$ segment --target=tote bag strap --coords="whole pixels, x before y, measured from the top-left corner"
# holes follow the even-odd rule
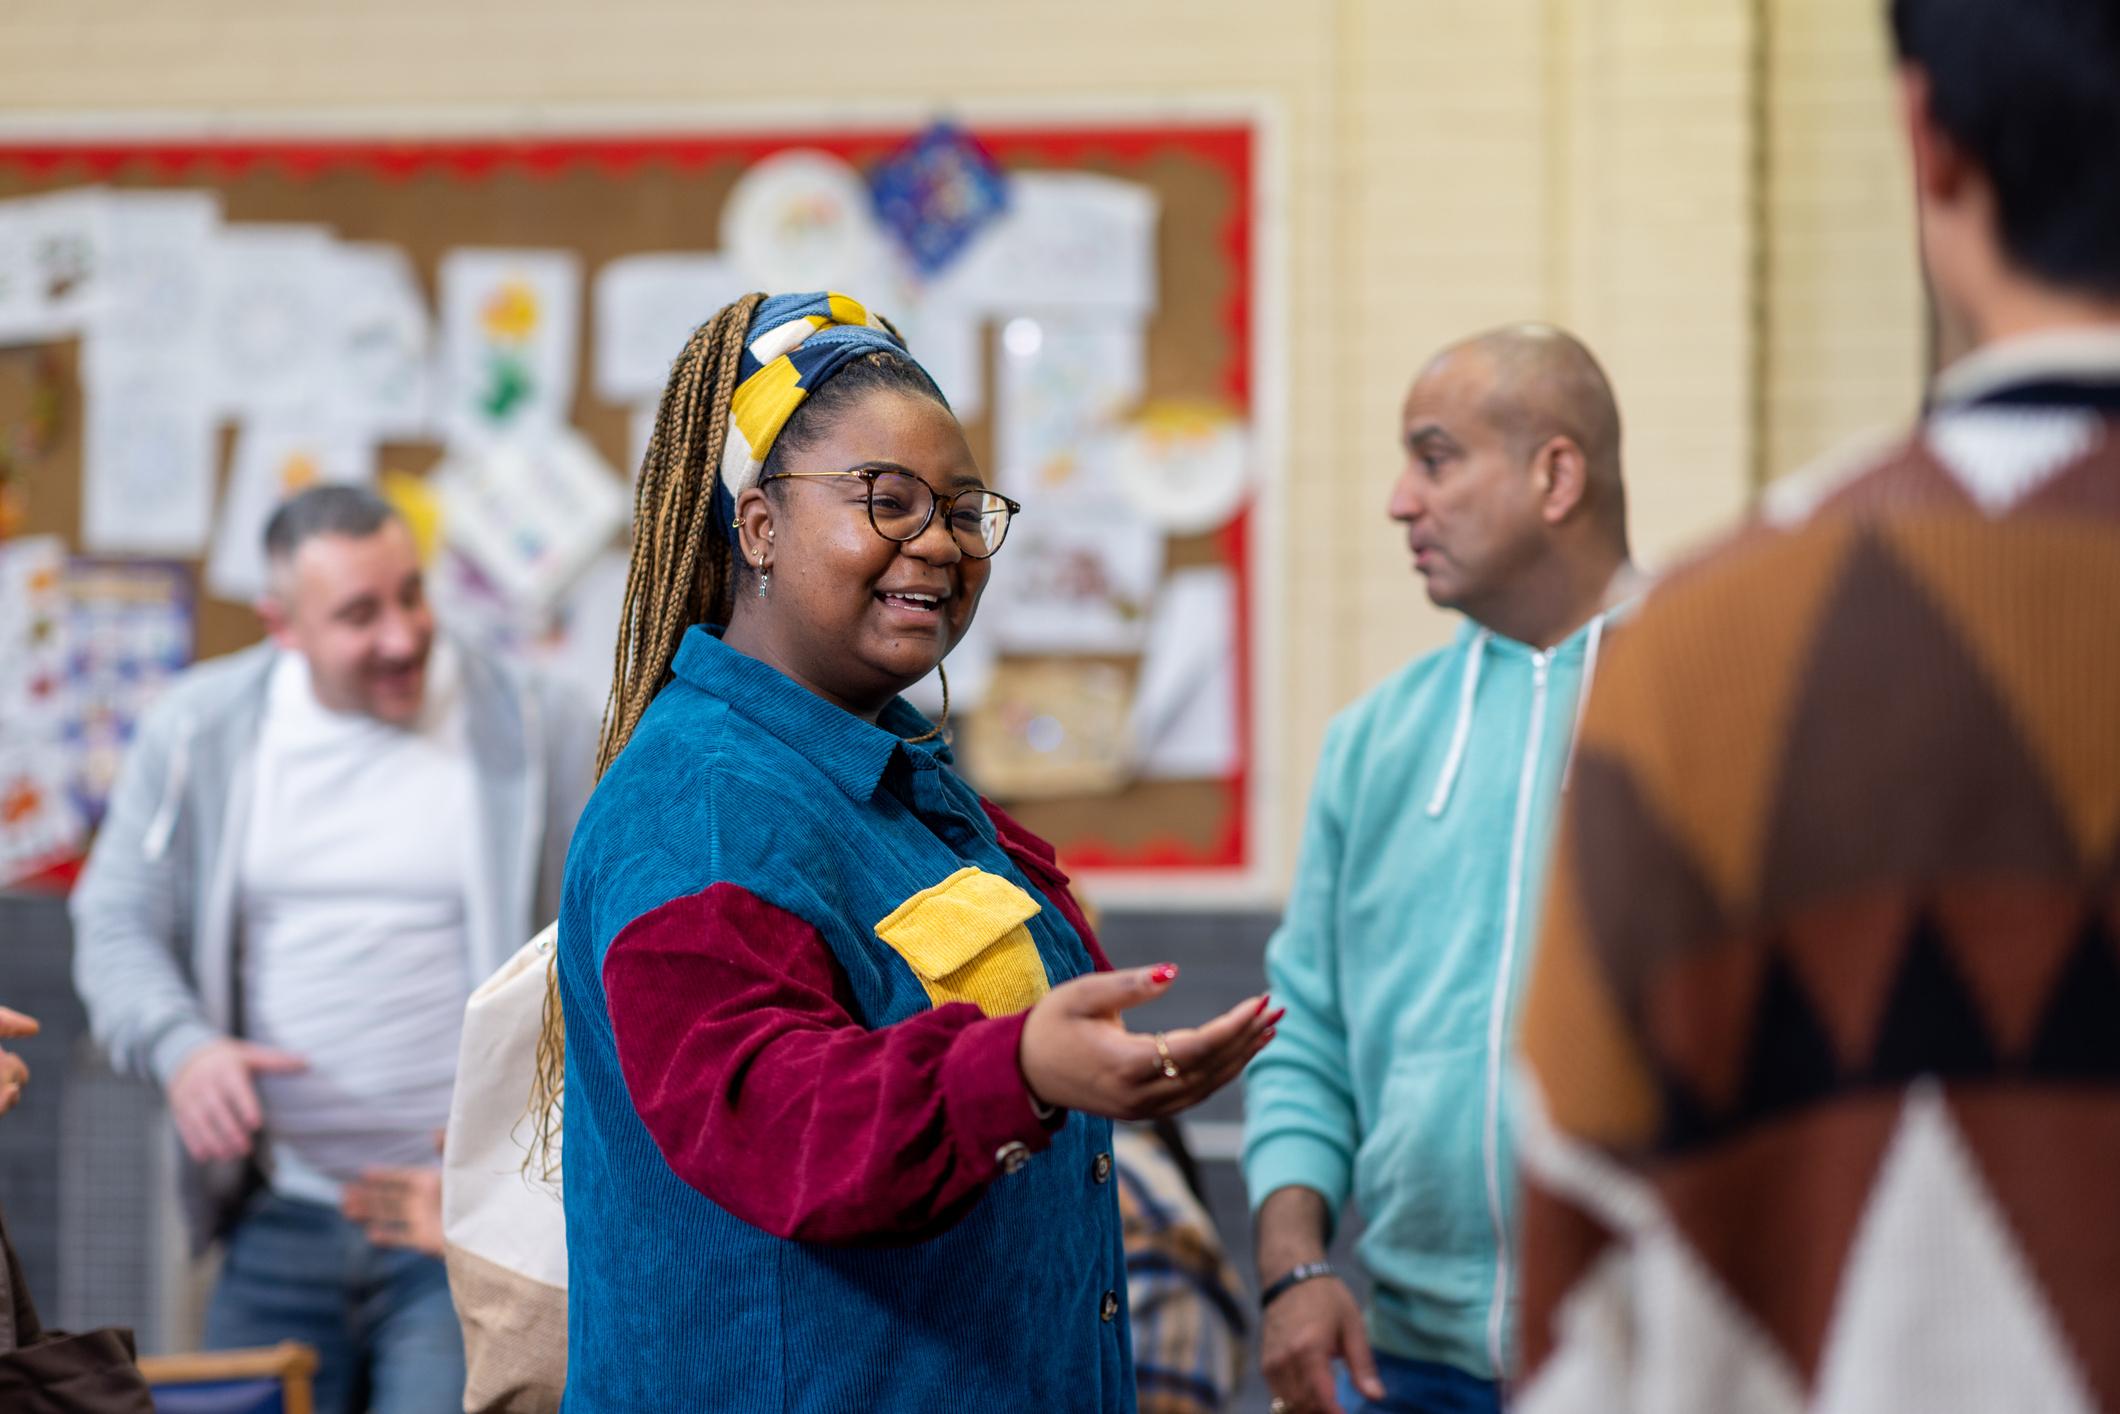
[[[43,1335],[42,1326],[30,1297],[22,1267],[7,1231],[4,1214],[0,1214],[0,1253],[4,1253],[4,1271],[0,1271],[0,1356],[36,1343]]]

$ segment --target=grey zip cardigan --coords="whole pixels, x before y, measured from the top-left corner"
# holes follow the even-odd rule
[[[239,994],[241,932],[236,875],[274,647],[261,645],[193,667],[141,720],[70,908],[74,927],[74,976],[95,1036],[118,1070],[164,1084],[197,1048],[216,1037],[244,1034]],[[477,868],[466,882],[466,922],[474,977],[489,974],[555,914],[568,836],[593,783],[596,719],[561,686],[457,644],[463,666],[467,739],[473,763]],[[186,1158],[183,1167],[184,1212],[195,1251],[224,1231],[257,1179],[247,1163],[198,1165]]]

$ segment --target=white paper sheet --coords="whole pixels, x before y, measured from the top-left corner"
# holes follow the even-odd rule
[[[995,408],[996,486],[1029,506],[1055,495],[1110,493],[1109,466],[1091,454],[1141,396],[1146,380],[1146,340],[1142,322],[1129,316],[1077,315],[1011,318],[1001,329],[1000,373]]]
[[[324,406],[329,402],[333,377],[337,315],[334,242],[327,227],[291,224],[235,224],[222,227],[214,240],[210,262],[208,315],[211,365],[208,391],[214,408],[228,416],[246,417]]]
[[[211,399],[213,264],[219,203],[206,194],[174,191],[115,193],[103,199],[106,239],[102,294],[88,320],[84,350],[83,542],[92,553],[198,554],[204,547],[211,523],[217,448]]]
[[[371,484],[376,472],[375,447],[365,434],[333,424],[321,409],[305,414],[277,414],[246,423],[238,430],[227,491],[218,520],[213,551],[206,570],[207,590],[221,599],[249,603],[266,589],[267,569],[262,540],[267,521],[282,502],[310,486],[329,483]]]
[[[98,359],[91,363],[85,388],[82,463],[82,546],[88,553],[195,555],[204,547],[212,524],[218,447],[215,422],[198,367],[167,360]]]
[[[997,554],[980,613],[990,618],[998,646],[1003,653],[1126,654],[1140,649],[1163,560],[1164,538],[1122,502],[1067,497],[1015,518],[1003,548]]]
[[[0,203],[0,344],[35,343],[71,337],[83,330],[98,306],[107,247],[106,194],[101,188],[78,188]]]
[[[1025,172],[1011,177],[1008,210],[980,234],[934,285],[935,296],[955,306],[1008,318],[1021,313],[1079,311],[1140,316],[1154,310],[1158,298],[1156,247],[1158,203],[1152,191],[1137,184],[1093,173]]]
[[[597,270],[593,293],[594,335],[594,386],[598,397],[610,403],[630,404],[658,399],[674,362],[698,326],[753,288],[732,263],[718,256],[689,253],[645,253],[613,259]]]
[[[453,446],[478,446],[509,438],[546,434],[567,424],[575,396],[582,274],[578,256],[563,250],[508,250],[463,248],[444,254],[440,264],[442,430]]]
[[[89,358],[101,367],[186,363],[195,370],[206,362],[210,350],[208,318],[212,259],[221,210],[216,196],[197,191],[142,191],[111,194],[106,201],[106,247],[102,294],[88,329]],[[194,370],[179,374],[187,386],[204,387]]]
[[[875,220],[868,185],[857,170],[838,157],[812,149],[793,149],[774,154],[750,167],[731,190],[721,218],[721,250],[752,287],[778,293],[830,289],[870,301],[893,256]]]
[[[340,243],[332,251],[338,322],[332,384],[340,422],[362,428],[383,441],[421,441],[432,434],[435,413],[433,320],[413,266],[402,248],[386,243]]]
[[[444,533],[503,593],[526,606],[550,608],[625,522],[628,506],[625,484],[580,435],[566,429],[533,442],[508,441],[453,456],[437,474],[442,489]]]
[[[1228,569],[1204,567],[1174,571],[1158,593],[1147,636],[1131,719],[1139,774],[1146,779],[1222,779],[1234,773],[1239,761],[1235,630],[1236,580]]]
[[[905,337],[909,350],[935,381],[961,422],[971,422],[983,416],[986,404],[985,340],[978,314],[916,295],[884,309]]]

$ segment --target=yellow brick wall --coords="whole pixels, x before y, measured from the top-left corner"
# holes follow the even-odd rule
[[[821,117],[850,101],[972,105],[1104,101],[1133,107],[1215,97],[1263,98],[1276,115],[1284,165],[1269,178],[1279,217],[1291,457],[1268,623],[1278,657],[1267,711],[1272,881],[1286,879],[1318,743],[1331,712],[1449,630],[1425,602],[1381,506],[1397,465],[1395,407],[1420,358],[1449,339],[1502,320],[1545,316],[1575,325],[1608,360],[1625,406],[1637,549],[1653,563],[1737,512],[1757,477],[1855,426],[1903,414],[1918,365],[1918,308],[1909,293],[1904,212],[1891,198],[1896,146],[1881,125],[1885,75],[1873,0],[838,0],[741,6],[710,0],[191,0],[11,0],[0,12],[0,118],[20,123],[82,114],[344,112],[406,128],[466,111],[556,122],[583,105],[812,105]]]
[[[1852,436],[1908,418],[1918,404],[1925,358],[1922,293],[1915,259],[1910,170],[1897,130],[1883,6],[1844,0],[1775,0],[1770,28],[1769,71],[1768,340],[1765,418],[1768,476],[1796,469]]]

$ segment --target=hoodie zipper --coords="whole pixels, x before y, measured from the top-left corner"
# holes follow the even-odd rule
[[[1505,1219],[1500,1161],[1501,1094],[1508,1002],[1522,922],[1522,905],[1533,789],[1543,742],[1551,649],[1532,653],[1533,693],[1531,716],[1520,774],[1508,870],[1503,942],[1490,1009],[1488,1044],[1488,1066],[1483,1143],[1488,1203],[1495,1248],[1496,1274],[1488,1321],[1488,1350],[1497,1379],[1506,1370],[1503,1347],[1510,1282],[1510,1245]]]

